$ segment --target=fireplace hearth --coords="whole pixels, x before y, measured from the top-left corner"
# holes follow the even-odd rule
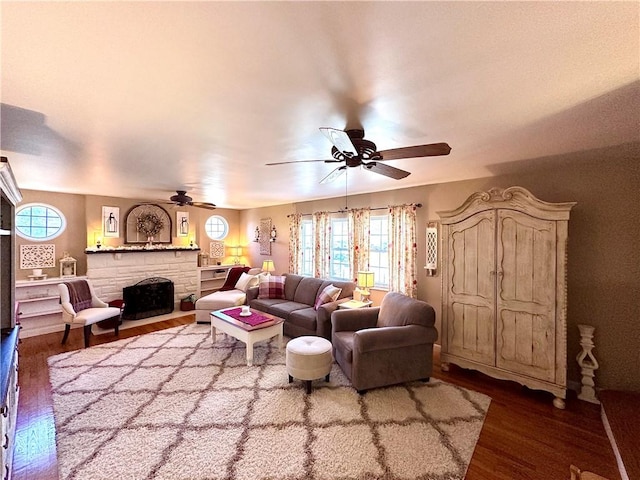
[[[125,305],[123,315],[123,319],[132,320],[137,320],[164,314],[171,313],[174,309],[174,284],[170,279],[159,277],[152,277],[142,280],[134,285],[123,288],[123,298]]]

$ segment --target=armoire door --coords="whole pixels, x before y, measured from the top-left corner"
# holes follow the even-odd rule
[[[506,209],[497,211],[497,254],[496,347],[496,366],[542,380],[555,381],[555,342],[556,246],[556,222],[538,219],[521,212]]]
[[[495,267],[495,212],[486,210],[450,226],[447,242],[448,255],[447,304],[447,317],[446,328],[447,344],[446,351],[451,354],[488,365],[495,365],[495,282],[494,277]]]

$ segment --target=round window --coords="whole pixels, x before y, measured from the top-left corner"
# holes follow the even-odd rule
[[[205,230],[208,236],[213,240],[222,240],[228,235],[229,227],[227,221],[222,217],[218,215],[213,215],[209,217],[205,223]]]
[[[16,233],[23,238],[35,241],[44,241],[53,239],[57,237],[63,232],[66,227],[66,220],[61,211],[51,205],[35,203],[30,203],[19,207],[16,212]]]

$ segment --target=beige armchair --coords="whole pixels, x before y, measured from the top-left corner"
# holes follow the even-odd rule
[[[76,280],[58,284],[62,309],[62,319],[65,324],[65,330],[61,344],[63,344],[67,341],[71,325],[83,325],[84,329],[84,337],[85,347],[89,346],[92,325],[100,321],[110,319],[121,316],[124,305],[119,308],[113,307],[98,299],[94,292],[92,285],[87,280]],[[119,334],[119,321],[115,321],[115,335]]]
[[[432,373],[433,361],[433,345],[439,335],[434,327],[435,319],[435,310],[425,302],[391,291],[384,297],[380,307],[345,310],[337,310],[331,315],[333,352],[335,360],[360,394],[372,388],[418,380],[428,381]]]

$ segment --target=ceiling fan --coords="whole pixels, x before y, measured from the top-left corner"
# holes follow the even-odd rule
[[[268,163],[269,166],[293,163],[312,162],[339,163],[344,162],[345,164],[336,168],[319,183],[328,183],[336,179],[344,173],[348,167],[354,167],[361,166],[366,169],[397,180],[407,177],[411,173],[382,163],[382,161],[433,156],[448,155],[452,148],[446,143],[437,143],[421,145],[378,151],[374,142],[364,139],[364,129],[350,129],[344,130],[322,127],[321,131],[333,144],[331,151],[333,159],[321,160],[309,160]]]
[[[203,208],[212,210],[216,209],[216,205],[212,203],[206,202],[194,202],[192,197],[188,196],[184,190],[177,190],[175,195],[171,196],[168,203],[172,203],[179,206],[190,206]]]

